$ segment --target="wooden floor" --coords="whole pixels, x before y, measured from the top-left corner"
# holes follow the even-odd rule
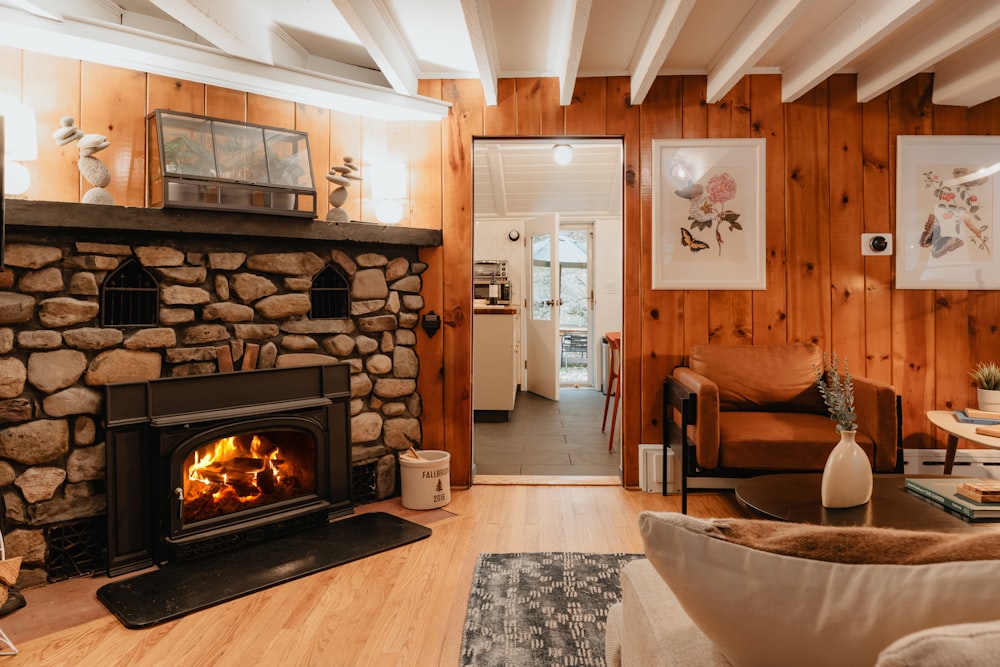
[[[467,599],[477,555],[486,552],[586,551],[591,552],[642,552],[636,518],[642,510],[679,511],[680,497],[630,491],[611,486],[477,485],[467,490],[454,490],[448,507],[421,513],[403,509],[397,499],[357,508],[357,512],[384,511],[429,525],[434,531],[429,539],[322,572],[148,629],[128,630],[94,598],[94,591],[109,580],[104,577],[76,579],[24,592],[29,605],[0,620],[0,625],[20,651],[20,655],[0,660],[23,665],[140,666],[350,665],[457,666]],[[689,496],[689,514],[706,517],[743,516],[731,492],[708,492]],[[233,567],[241,567],[238,554],[233,556]]]

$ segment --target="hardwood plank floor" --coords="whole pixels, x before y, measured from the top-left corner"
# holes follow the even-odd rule
[[[105,577],[76,579],[24,592],[29,605],[0,620],[1,626],[19,649],[18,664],[45,666],[190,666],[211,664],[220,667],[252,664],[346,666],[398,665],[419,667],[458,664],[466,605],[477,555],[486,552],[551,551],[642,552],[636,519],[641,510],[679,511],[680,499],[608,486],[476,485],[466,490],[454,489],[448,507],[423,513],[405,510],[396,499],[357,508],[357,512],[384,511],[431,526],[433,534],[429,539],[300,579],[145,630],[126,629],[94,598],[94,591],[109,580]],[[705,517],[744,516],[731,492],[708,492],[689,495],[689,514]],[[241,567],[238,553],[233,555],[233,567]]]

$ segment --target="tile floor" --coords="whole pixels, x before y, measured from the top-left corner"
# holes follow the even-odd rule
[[[560,392],[560,401],[555,402],[527,392],[519,392],[510,421],[497,423],[475,422],[473,440],[474,461],[477,475],[510,475],[619,476],[619,438],[615,438],[613,452],[608,452],[609,433],[601,431],[605,394],[590,388],[563,388]],[[607,428],[612,420],[609,414]],[[613,396],[609,411],[614,403]]]

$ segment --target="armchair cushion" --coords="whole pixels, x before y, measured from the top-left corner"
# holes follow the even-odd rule
[[[737,519],[703,520],[672,513],[642,512],[639,522],[647,557],[695,624],[733,664],[753,666],[874,664],[883,648],[908,634],[945,623],[973,623],[996,619],[996,560],[956,560],[960,558],[995,554],[999,534],[975,533],[957,540],[955,535],[885,529],[809,526]],[[820,554],[846,563],[812,558]],[[978,540],[984,540],[985,552],[976,550]],[[875,556],[858,556],[859,550]]]
[[[823,366],[822,353],[818,346],[806,343],[783,345],[694,345],[691,349],[689,367],[694,371],[712,380],[719,388],[719,410],[798,412],[826,414],[826,408],[815,384],[815,369]]]

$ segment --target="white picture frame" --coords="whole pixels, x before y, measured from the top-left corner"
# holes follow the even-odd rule
[[[1000,261],[994,243],[1000,209],[1000,180],[995,173],[1000,170],[1000,136],[898,135],[897,140],[896,199],[896,257],[895,288],[900,289],[949,289],[982,290],[1000,288]]]
[[[765,139],[653,139],[652,144],[652,290],[762,290],[766,288],[765,225]]]

